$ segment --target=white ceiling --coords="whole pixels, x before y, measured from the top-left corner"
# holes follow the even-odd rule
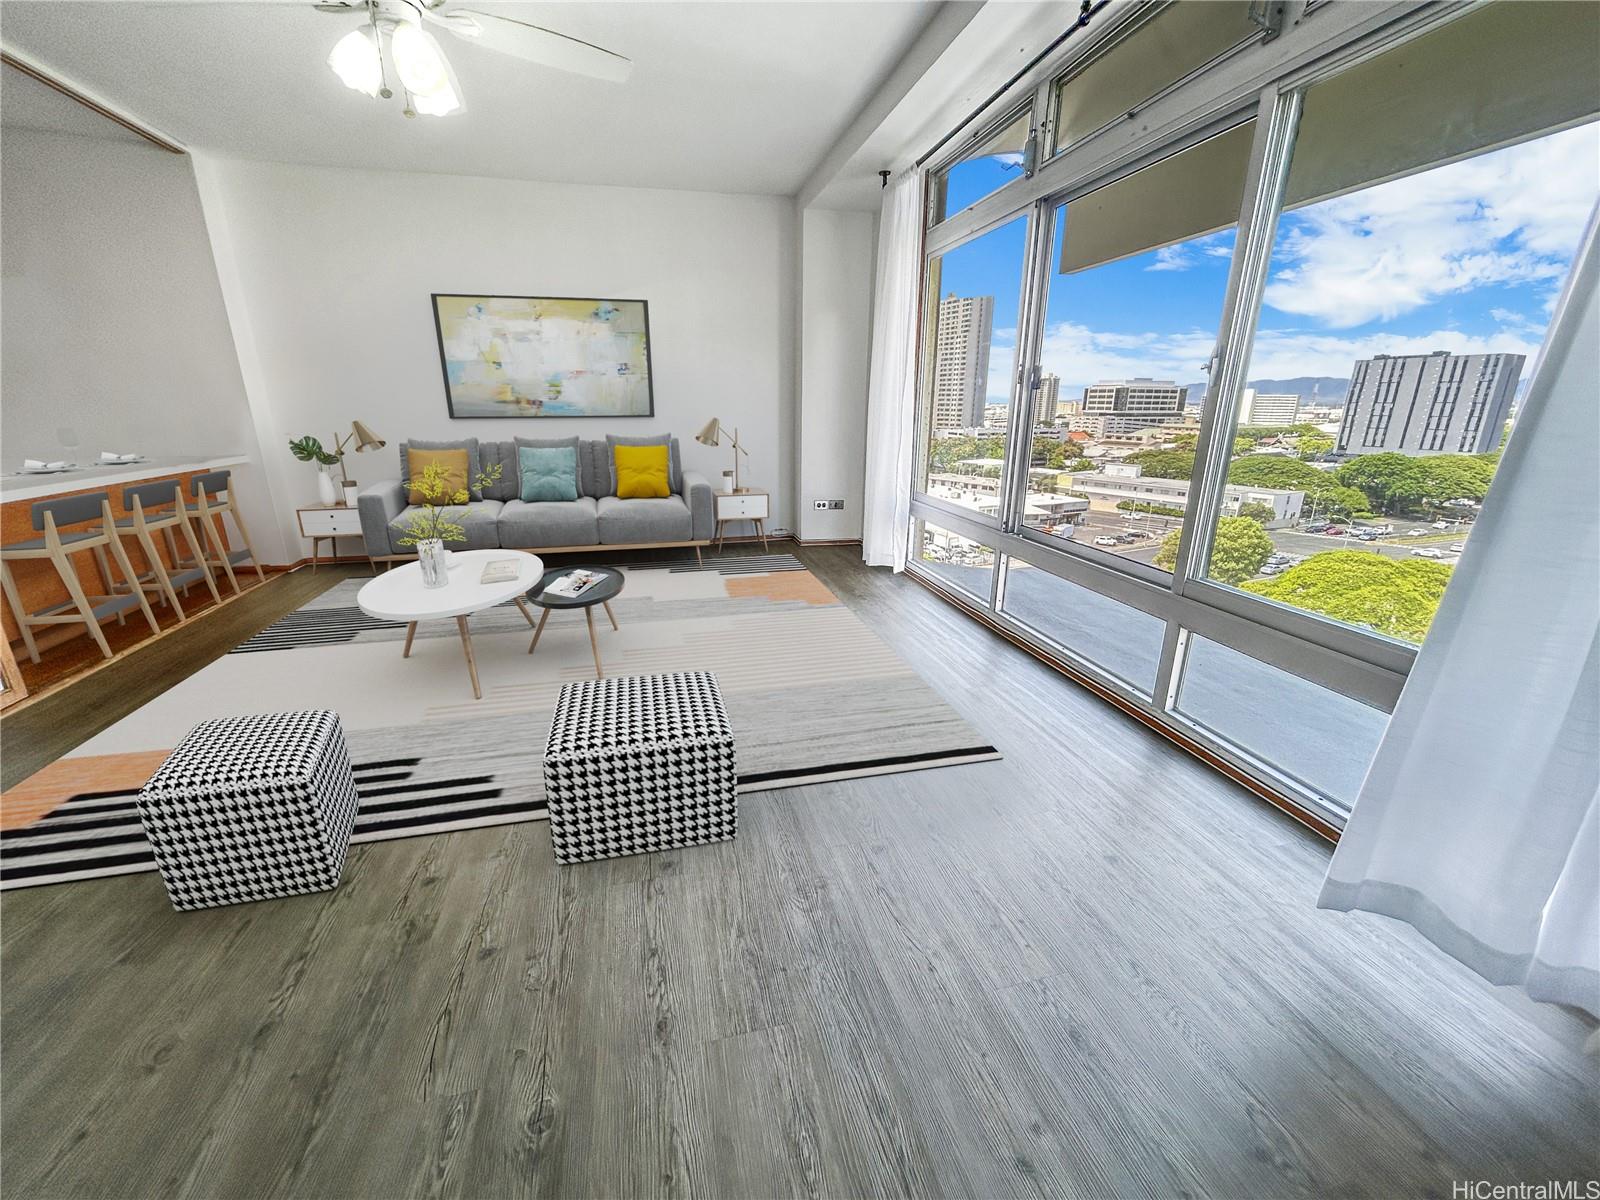
[[[793,194],[939,7],[930,0],[702,3],[499,3],[476,0],[471,4],[605,46],[636,61],[629,83],[611,84],[528,64],[453,38],[441,37],[466,100],[466,111],[446,118],[403,118],[399,100],[373,100],[343,87],[324,62],[331,47],[359,18],[318,12],[310,4],[233,2],[161,3],[138,0],[2,0],[0,30],[5,46],[192,148],[225,156],[325,165],[712,191]]]

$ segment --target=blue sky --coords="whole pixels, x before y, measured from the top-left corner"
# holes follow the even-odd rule
[[[1354,361],[1373,353],[1508,352],[1534,357],[1596,195],[1600,172],[1600,125],[1590,124],[1302,208],[1280,219],[1249,377],[1347,376]],[[1042,365],[1061,376],[1063,399],[1096,379],[1140,375],[1196,383],[1215,339],[1233,239],[1231,230],[1066,276],[1051,274]],[[940,291],[994,296],[995,342],[991,352],[990,401],[1005,402],[1011,373],[1026,222],[1020,218],[945,256]],[[1017,173],[983,159],[952,173],[951,208],[966,204]],[[1070,223],[1056,220],[1056,253]]]

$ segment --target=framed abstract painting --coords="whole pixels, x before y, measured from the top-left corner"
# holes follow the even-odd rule
[[[647,302],[642,300],[432,294],[432,300],[448,406],[451,418],[530,417],[646,417],[654,415]]]

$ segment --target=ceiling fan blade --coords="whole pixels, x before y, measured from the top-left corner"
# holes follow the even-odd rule
[[[632,60],[581,40],[510,18],[470,9],[453,9],[436,15],[437,22],[462,39],[510,56],[558,69],[619,83],[627,81],[633,66]],[[479,31],[474,34],[467,29],[464,22],[453,22],[450,17],[468,16]]]

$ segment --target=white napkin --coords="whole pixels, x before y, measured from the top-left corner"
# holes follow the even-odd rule
[[[135,453],[124,453],[122,454],[102,451],[99,456],[99,460],[104,463],[121,463],[134,461],[142,456]]]
[[[31,459],[25,459],[23,465],[24,470],[62,470],[68,465],[64,460],[49,462]]]

